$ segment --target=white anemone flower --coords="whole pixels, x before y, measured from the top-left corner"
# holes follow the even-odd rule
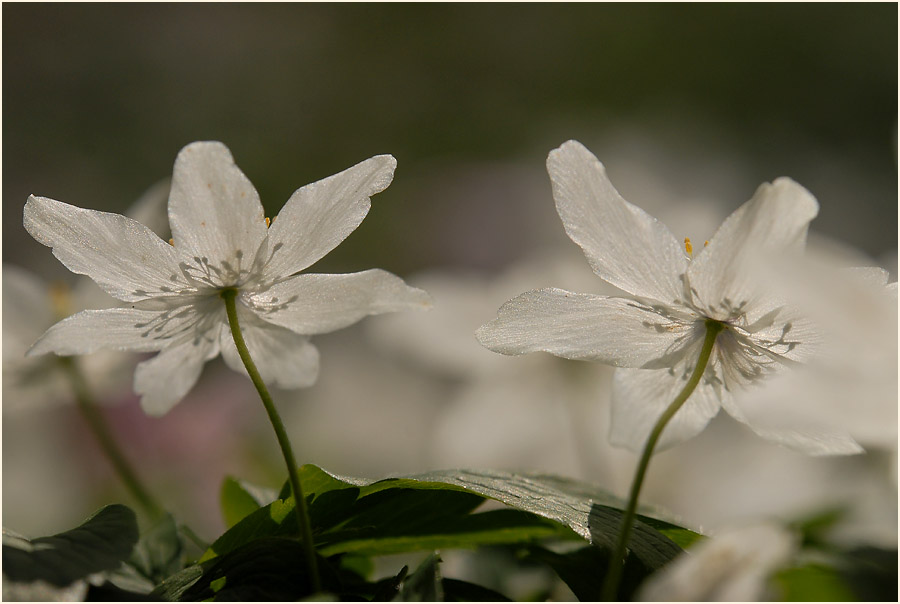
[[[613,380],[611,442],[638,451],[644,444],[654,424],[684,386],[697,363],[709,319],[722,324],[708,365],[697,388],[663,431],[658,451],[697,435],[721,408],[753,428],[734,393],[791,364],[807,359],[815,350],[819,335],[815,326],[766,289],[759,269],[762,259],[803,251],[809,222],[818,214],[818,204],[810,192],[786,177],[761,185],[752,198],[728,217],[704,248],[693,255],[689,238],[683,247],[667,227],[640,209],[624,200],[612,186],[601,163],[582,144],[571,140],[550,153],[547,161],[556,207],[569,237],[581,247],[596,275],[630,295],[626,297],[579,294],[553,288],[529,291],[501,306],[496,319],[478,329],[477,337],[485,347],[507,355],[543,351],[565,358],[596,361],[617,366]],[[756,433],[811,454],[849,454],[862,450],[849,436],[817,430],[779,432],[767,426]]]
[[[787,566],[799,548],[797,535],[776,523],[762,522],[742,527],[733,528],[699,543],[648,578],[639,590],[636,599],[642,601],[763,601],[779,598],[772,584],[772,577],[781,568]]]
[[[300,273],[334,248],[360,224],[370,208],[370,197],[389,186],[397,161],[390,155],[375,156],[338,174],[296,190],[270,226],[255,188],[234,162],[228,147],[218,142],[195,142],[184,148],[176,159],[167,209],[173,238],[168,244],[144,225],[120,215],[84,209],[42,197],[30,196],[24,211],[24,226],[37,241],[53,248],[54,255],[71,271],[89,276],[107,293],[129,305],[123,308],[82,311],[55,324],[31,347],[30,355],[52,352],[61,355],[87,354],[103,347],[160,354],[136,366],[134,386],[148,415],[162,416],[194,386],[205,363],[221,353],[231,369],[246,373],[232,338],[221,293],[230,289],[237,290],[237,312],[244,338],[265,382],[284,388],[312,386],[318,374],[319,356],[308,336],[340,329],[372,314],[426,307],[430,302],[426,292],[407,286],[399,277],[378,269],[339,275]]]

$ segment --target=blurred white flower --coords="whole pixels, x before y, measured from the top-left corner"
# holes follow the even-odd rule
[[[694,259],[689,239],[684,248],[664,225],[620,197],[608,179],[601,163],[581,144],[571,140],[550,153],[547,162],[557,208],[569,237],[582,248],[596,274],[632,297],[608,297],[548,289],[530,291],[504,304],[495,320],[481,327],[476,334],[486,348],[509,355],[543,350],[565,358],[597,361],[614,365],[612,442],[637,450],[644,444],[650,429],[690,376],[696,363],[709,319],[724,324],[701,383],[669,424],[660,441],[660,449],[681,442],[699,433],[720,408],[755,429],[733,393],[784,366],[809,357],[819,336],[812,323],[796,313],[754,280],[760,258],[803,251],[809,222],[817,215],[818,204],[808,191],[786,177],[760,186],[753,198],[735,211]],[[759,434],[812,454],[848,454],[861,449],[844,434],[820,432],[800,438],[768,428]]]
[[[227,364],[236,371],[246,372],[234,345],[220,294],[225,290],[238,290],[238,314],[245,339],[265,381],[288,389],[310,386],[318,373],[318,353],[308,336],[332,331],[354,323],[367,315],[426,306],[430,300],[425,292],[406,286],[400,278],[378,269],[343,275],[298,274],[334,248],[358,226],[370,208],[370,197],[386,188],[391,182],[396,163],[391,155],[376,156],[336,175],[296,190],[270,227],[255,189],[235,164],[228,148],[217,142],[199,142],[186,146],[176,158],[168,209],[173,238],[170,246],[145,226],[124,216],[82,209],[46,198],[31,196],[25,207],[24,226],[39,242],[52,247],[55,256],[71,271],[90,276],[103,290],[131,307],[84,311],[55,324],[28,353],[85,354],[104,347],[161,353],[136,367],[134,386],[148,415],[163,415],[193,387],[206,361],[222,354]]]
[[[71,381],[55,358],[25,356],[30,346],[55,322],[77,310],[92,306],[97,307],[111,306],[112,300],[87,280],[80,280],[71,291],[65,283],[48,284],[29,271],[13,265],[3,264],[3,407],[4,413],[39,408],[73,401]],[[134,363],[133,356],[113,351],[101,351],[84,357],[82,365],[86,379],[99,400],[105,400],[109,394],[127,383],[121,379],[121,371]]]
[[[698,543],[659,571],[649,577],[636,596],[637,601],[758,601],[770,599],[773,595],[768,583],[773,573],[788,562],[799,546],[796,536],[779,525],[766,523],[733,529]]]
[[[442,386],[427,439],[427,463],[432,467],[495,467],[518,471],[546,471],[603,482],[606,488],[623,491],[627,484],[631,453],[610,447],[606,441],[592,436],[609,425],[609,392],[613,368],[537,355],[522,360],[493,354],[478,344],[473,333],[483,318],[484,309],[498,306],[513,291],[519,291],[533,283],[561,283],[568,287],[611,292],[612,288],[595,277],[576,251],[545,249],[495,277],[473,271],[433,270],[410,277],[410,282],[430,292],[436,301],[433,311],[410,317],[407,322],[388,316],[365,325],[380,358],[389,359]]]

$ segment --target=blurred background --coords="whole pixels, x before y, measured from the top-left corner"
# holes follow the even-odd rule
[[[275,393],[300,459],[336,472],[370,478],[457,465],[552,471],[589,479],[623,495],[637,459],[606,445],[609,368],[537,355],[509,359],[480,349],[472,334],[504,301],[530,288],[556,286],[581,291],[603,291],[576,247],[567,239],[554,209],[544,163],[549,150],[574,137],[601,159],[622,196],[665,221],[677,236],[702,240],[761,183],[786,174],[810,189],[822,206],[812,231],[851,263],[897,267],[897,8],[896,4],[500,5],[3,4],[3,262],[26,269],[45,283],[76,280],[22,228],[22,207],[32,192],[87,208],[124,213],[150,186],[169,175],[178,149],[195,140],[223,140],[273,216],[294,190],[379,153],[392,153],[399,163],[393,185],[375,198],[368,219],[312,272],[352,272],[380,266],[430,290],[436,303],[430,314],[369,318],[357,327],[314,339],[323,354],[320,382],[305,391]],[[709,431],[668,455],[668,469],[648,478],[648,497],[705,530],[760,514],[791,516],[828,504],[856,505],[865,541],[896,543],[896,449],[844,461],[808,459],[760,440],[727,418],[717,418]],[[123,357],[125,365],[96,378],[96,391],[127,452],[160,500],[207,540],[224,527],[217,511],[218,488],[226,474],[267,486],[280,486],[284,473],[273,435],[249,382],[214,361],[185,400],[162,420],[145,417],[129,387],[135,357]],[[64,389],[49,403],[10,388],[4,323],[3,526],[34,537],[70,528],[106,502],[128,501]],[[708,451],[733,445],[744,477]],[[689,462],[694,483],[675,471]],[[7,320],[7,272],[4,267],[4,315]]]

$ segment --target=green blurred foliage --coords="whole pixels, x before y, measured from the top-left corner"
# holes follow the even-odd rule
[[[39,248],[21,228],[21,207],[30,192],[89,207],[120,212],[156,179],[168,175],[178,149],[196,139],[222,139],[258,189],[269,213],[275,213],[294,189],[378,153],[393,153],[399,160],[396,184],[377,199],[377,212],[320,266],[335,272],[381,266],[402,273],[458,259],[426,244],[441,223],[427,185],[415,186],[458,162],[516,161],[541,172],[547,151],[569,138],[595,139],[623,120],[680,141],[710,128],[739,148],[756,183],[786,173],[810,187],[816,152],[841,159],[831,170],[856,174],[850,200],[845,191],[813,190],[822,203],[854,203],[861,226],[825,222],[819,226],[875,254],[896,247],[896,232],[872,233],[877,226],[896,223],[897,8],[896,4],[144,4],[4,4],[3,9],[4,156],[4,257],[28,264]],[[56,270],[45,252],[37,261],[42,270]]]

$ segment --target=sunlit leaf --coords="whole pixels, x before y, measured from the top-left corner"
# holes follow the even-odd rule
[[[315,544],[322,555],[352,552],[373,555],[426,549],[469,548],[492,544],[524,543],[549,538],[573,538],[574,534],[601,547],[611,547],[618,533],[622,501],[590,484],[556,476],[488,471],[440,471],[375,481],[333,476],[313,465],[300,468],[301,481],[308,504]],[[291,498],[274,502],[248,514],[214,543],[202,559],[209,560],[259,538],[296,535],[298,531]],[[664,520],[638,516],[630,544],[631,551],[648,567],[657,568],[679,553],[683,544],[689,544],[700,536]],[[475,510],[485,498],[497,500],[515,509],[479,513]],[[280,494],[289,492],[287,485]]]
[[[418,531],[403,532],[390,525],[373,525],[370,529],[356,533],[344,532],[332,536],[336,541],[318,548],[325,555],[344,552],[373,555],[380,555],[420,550],[443,549],[465,549],[488,545],[526,543],[549,538],[570,538],[575,535],[550,522],[519,510],[495,510],[452,518],[444,516],[439,512],[423,512],[431,523]]]
[[[276,499],[277,495],[274,489],[266,489],[262,487],[258,487],[231,477],[225,477],[220,492],[220,502],[222,509],[223,517],[228,528],[233,526],[242,519],[259,508],[270,503]]]

